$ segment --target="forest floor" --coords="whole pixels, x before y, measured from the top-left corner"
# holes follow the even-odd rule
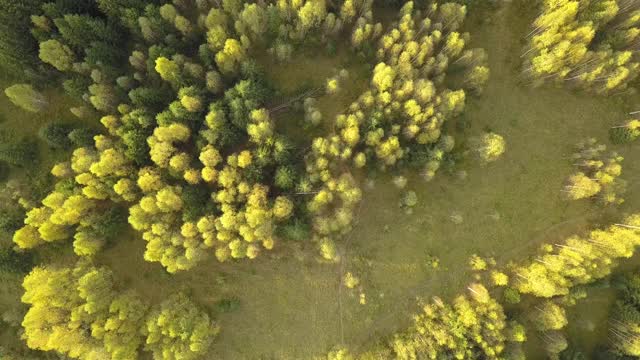
[[[335,345],[343,344],[359,349],[410,324],[411,314],[417,311],[416,298],[436,296],[448,298],[460,293],[472,278],[467,259],[473,254],[493,257],[502,265],[527,258],[542,244],[554,241],[620,217],[622,213],[640,210],[640,143],[619,147],[609,144],[608,129],[626,120],[626,114],[640,106],[639,96],[605,98],[553,88],[534,88],[521,84],[519,65],[523,37],[527,34],[530,20],[513,2],[494,12],[482,10],[471,12],[465,26],[472,36],[472,46],[486,48],[492,75],[482,97],[468,99],[465,114],[449,127],[459,143],[489,129],[505,137],[508,149],[500,160],[484,167],[470,160],[460,164],[456,171],[465,170],[466,177],[440,172],[432,182],[426,183],[416,174],[408,173],[409,189],[417,192],[419,201],[411,216],[398,209],[400,193],[385,176],[377,179],[374,188],[366,191],[354,231],[343,241],[345,262],[339,266],[318,263],[315,253],[298,244],[287,244],[287,251],[279,250],[250,262],[220,265],[212,261],[190,271],[172,276],[163,271],[161,265],[143,261],[144,242],[133,234],[102,253],[97,261],[111,266],[125,287],[131,286],[153,301],[159,301],[178,290],[186,291],[215,314],[223,330],[212,349],[212,357],[223,359],[303,359],[325,352]],[[616,210],[603,211],[589,201],[566,201],[561,192],[565,179],[574,169],[569,158],[576,142],[592,136],[625,156],[622,176],[629,184],[625,203]],[[311,87],[320,86],[333,70],[345,65],[340,59],[318,56],[295,60],[283,68],[269,66],[271,79],[286,92],[295,90],[295,83],[309,82]],[[0,111],[7,120],[1,127],[9,126],[29,132],[32,123],[46,120],[14,110],[4,97],[0,97]],[[364,306],[359,303],[359,293],[342,287],[340,281],[345,270],[360,275],[367,301]],[[593,318],[583,318],[569,328],[573,333],[595,328],[604,318],[601,313],[589,311]],[[349,102],[337,104],[324,101],[319,104],[327,122]],[[345,93],[357,93],[362,83],[357,65],[346,64],[355,78]],[[296,132],[299,113],[283,111],[276,121],[286,122]],[[579,305],[588,307],[609,301],[609,295],[604,294]],[[441,263],[438,269],[430,268],[428,256],[436,256]],[[239,307],[221,305],[221,300],[238,299]],[[531,360],[539,353],[534,343],[530,348]],[[451,220],[452,215],[460,215],[462,222]]]

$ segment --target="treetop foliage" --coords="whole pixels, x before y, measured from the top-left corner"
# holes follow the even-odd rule
[[[214,255],[219,262],[255,258],[274,248],[284,233],[315,243],[326,261],[337,261],[341,252],[335,242],[352,227],[362,193],[356,172],[364,170],[397,171],[409,162],[408,153],[415,150],[425,156],[411,163],[424,169],[426,181],[434,177],[443,159],[456,146],[453,137],[443,134],[444,123],[463,112],[468,90],[478,94],[487,78],[486,55],[481,49],[468,49],[469,34],[460,32],[467,7],[454,3],[404,3],[397,19],[386,28],[375,20],[372,0],[247,2],[237,1],[172,1],[101,0],[79,3],[63,0],[47,3],[32,12],[32,34],[38,43],[37,55],[47,71],[57,74],[66,92],[85,105],[73,109],[78,116],[98,116],[104,128],[101,134],[75,134],[58,124],[43,128],[41,135],[52,147],[75,145],[70,158],[55,165],[50,172],[58,179],[55,188],[27,211],[23,226],[13,233],[13,242],[23,251],[51,243],[72,242],[74,253],[83,259],[74,267],[36,267],[25,279],[23,301],[30,306],[23,323],[29,347],[83,359],[134,359],[143,347],[157,359],[195,359],[205,355],[219,328],[183,294],[173,295],[154,307],[136,295],[116,288],[111,270],[91,265],[101,250],[116,238],[123,215],[147,244],[143,260],[160,263],[169,273],[188,270]],[[348,41],[356,55],[371,65],[372,72],[362,93],[333,119],[325,119],[311,101],[308,107],[310,123],[332,123],[299,149],[278,123],[278,114],[272,108],[274,90],[257,62],[265,51],[284,63],[306,45],[330,45],[338,41]],[[474,285],[472,298],[461,297],[454,306],[432,305],[434,310],[469,328],[474,335],[446,334],[459,342],[451,349],[440,348],[436,338],[424,350],[414,337],[425,326],[449,327],[425,313],[407,339],[399,340],[415,350],[451,354],[483,353],[497,358],[504,346],[502,311],[481,285]],[[28,84],[20,84],[6,90],[16,104],[32,112],[46,106],[46,99]],[[330,74],[317,96],[335,96],[350,73],[346,70]],[[450,85],[446,78],[455,70],[469,80],[458,86]],[[415,194],[405,202],[415,205]]]
[[[175,294],[148,312],[149,307],[140,296],[130,291],[122,291],[116,288],[112,272],[104,267],[97,268],[88,261],[80,260],[73,268],[54,267],[36,267],[25,277],[23,285],[25,292],[21,300],[30,306],[22,323],[25,330],[24,336],[30,348],[47,351],[52,350],[71,358],[86,359],[134,359],[139,357],[142,346],[153,353],[155,359],[194,359],[207,351],[212,340],[218,332],[218,328],[210,321],[208,316],[182,294]]]
[[[568,294],[570,289],[576,285],[587,284],[609,275],[616,264],[618,260],[631,257],[635,249],[640,243],[640,215],[636,214],[627,217],[622,223],[613,225],[601,230],[595,230],[585,236],[570,236],[563,244],[553,244],[545,245],[536,260],[513,268],[512,285],[522,293],[548,298]]]
[[[636,45],[640,34],[640,7],[636,1],[616,0],[562,0],[541,2],[541,15],[533,22],[533,29],[528,37],[528,44],[524,52],[524,74],[536,83],[553,82],[560,84],[569,84],[574,87],[607,94],[622,91],[634,85],[640,70],[640,54]]]
[[[336,260],[335,239],[350,229],[362,193],[351,171],[366,166],[388,170],[402,166],[408,150],[414,147],[427,154],[425,178],[432,179],[445,153],[453,150],[453,138],[441,135],[444,122],[462,111],[466,96],[464,89],[448,89],[444,81],[452,63],[470,75],[485,66],[486,56],[480,49],[465,49],[470,35],[458,32],[467,10],[459,4],[431,4],[421,10],[410,1],[401,8],[398,20],[385,32],[381,24],[373,22],[372,0],[331,3],[319,0],[297,2],[245,3],[234,1],[138,5],[136,1],[99,1],[96,7],[70,8],[61,3],[48,3],[34,19],[34,35],[40,43],[40,58],[60,72],[66,87],[99,112],[107,134],[95,136],[93,143],[75,149],[70,161],[58,164],[51,172],[63,181],[73,181],[74,187],[64,192],[54,190],[41,204],[28,212],[25,224],[14,236],[15,244],[25,249],[73,238],[74,251],[81,256],[95,256],[108,240],[98,220],[106,207],[129,207],[129,222],[147,242],[145,260],[160,262],[169,272],[186,271],[213,254],[220,261],[255,257],[277,244],[278,228],[292,217],[311,218],[314,239],[328,260]],[[281,132],[267,106],[271,91],[254,59],[263,49],[298,48],[312,41],[326,43],[345,36],[374,66],[370,87],[335,120],[335,131],[313,140],[303,162],[291,156],[291,141]],[[482,81],[464,85],[469,91],[480,88]],[[344,70],[334,77],[337,83],[349,75]],[[316,110],[309,115],[315,123],[322,114]],[[131,46],[120,47],[123,32]],[[328,93],[336,92],[336,84],[328,87]],[[36,96],[20,96],[34,103]]]
[[[621,196],[626,190],[626,182],[619,178],[622,173],[622,165],[623,157],[614,152],[607,153],[605,145],[597,143],[596,139],[589,139],[578,144],[577,151],[573,154],[572,159],[577,170],[574,174],[570,176],[565,187],[565,191],[569,199],[576,200],[584,198],[597,198],[600,203],[606,205],[619,205],[625,201]]]

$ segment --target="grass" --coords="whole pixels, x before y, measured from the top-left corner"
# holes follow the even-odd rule
[[[472,33],[472,46],[486,48],[489,55],[492,75],[483,97],[469,99],[465,115],[449,127],[461,144],[489,129],[503,135],[507,142],[507,152],[499,161],[484,167],[470,159],[460,164],[459,170],[467,171],[466,180],[441,172],[433,182],[426,183],[413,173],[407,173],[410,189],[418,193],[419,203],[410,216],[398,209],[401,192],[393,187],[387,175],[376,179],[374,188],[367,191],[358,215],[358,224],[342,243],[347,260],[341,267],[319,263],[316,253],[305,244],[287,244],[251,262],[221,264],[211,261],[191,271],[173,276],[166,274],[160,265],[143,261],[144,242],[133,232],[99,256],[98,262],[111,266],[122,286],[136,289],[152,302],[159,302],[175,291],[185,291],[217,317],[223,331],[211,350],[210,358],[231,359],[304,359],[322,353],[339,344],[361,348],[410,324],[410,315],[416,311],[416,297],[440,296],[448,298],[461,292],[472,277],[467,262],[472,254],[495,257],[500,265],[527,258],[543,243],[561,239],[640,208],[640,162],[635,159],[640,153],[640,143],[616,147],[608,143],[608,127],[621,123],[639,97],[602,98],[561,89],[525,87],[519,81],[520,38],[526,34],[530,19],[520,13],[514,1],[492,15],[480,9],[471,14],[466,26]],[[618,209],[603,211],[589,201],[570,202],[562,198],[561,186],[573,169],[568,157],[575,143],[587,137],[595,137],[625,155],[622,178],[629,180],[627,202]],[[269,79],[282,89],[283,99],[297,92],[300,83],[319,88],[335,69],[345,66],[354,74],[359,74],[357,65],[344,63],[344,54],[339,51],[336,57],[303,55],[285,66],[267,63]],[[8,122],[1,124],[23,134],[33,134],[45,120],[66,115],[67,102],[60,101],[46,114],[32,116],[16,110],[2,96],[0,106]],[[320,106],[326,123],[345,106],[365,83],[354,81],[346,90],[343,104],[330,99],[321,99]],[[368,304],[359,305],[359,292],[341,287],[340,282],[344,271],[352,271],[361,277]],[[281,112],[276,119],[289,131],[299,131],[300,112]],[[599,325],[603,314],[582,311],[582,319]],[[429,268],[427,261],[430,255],[440,259],[440,269]],[[529,358],[542,358],[541,352],[533,340]],[[589,339],[575,324],[569,331]],[[575,311],[588,309],[596,303],[584,302]],[[451,222],[451,214],[462,215],[462,223]],[[57,155],[45,155],[43,163],[50,164]],[[219,306],[235,299],[234,306]]]

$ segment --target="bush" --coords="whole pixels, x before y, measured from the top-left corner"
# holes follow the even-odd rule
[[[232,299],[223,299],[217,302],[216,302],[215,306],[217,311],[221,313],[226,313],[231,312],[236,310],[240,307],[240,303],[241,304],[239,300],[234,298],[230,298]]]
[[[507,303],[512,304],[518,304],[521,300],[520,294],[516,289],[509,287],[504,290],[504,298]]]
[[[610,140],[615,144],[624,144],[632,142],[640,136],[640,130],[633,130],[628,128],[622,127],[617,127],[609,129]]]
[[[132,129],[124,134],[122,138],[124,143],[127,148],[125,151],[125,156],[132,160],[141,166],[149,162],[149,148],[148,144],[146,140],[150,134],[142,129]]]
[[[38,201],[42,200],[51,190],[54,184],[54,177],[48,172],[42,173],[39,169],[35,168],[33,169],[28,169],[28,172],[26,176],[28,185],[27,188],[29,192],[27,195],[29,200]]]
[[[276,170],[275,179],[275,185],[281,189],[286,190],[292,189],[295,185],[297,181],[297,175],[294,169],[288,166],[281,166]]]
[[[48,101],[43,94],[36,90],[30,84],[15,84],[5,89],[5,94],[13,104],[29,112],[38,112],[43,110],[48,105]]]
[[[299,242],[305,241],[311,238],[311,227],[306,223],[300,220],[296,219],[280,228],[281,235],[286,239]]]

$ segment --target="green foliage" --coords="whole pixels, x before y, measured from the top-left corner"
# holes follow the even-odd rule
[[[230,120],[237,127],[244,130],[247,126],[249,119],[249,115],[252,111],[260,108],[265,98],[265,88],[258,82],[254,80],[242,80],[233,87],[225,92],[225,101],[228,108]]]
[[[511,287],[509,287],[504,290],[504,298],[507,303],[512,304],[516,304],[520,303],[521,299],[520,294],[517,290]]]
[[[29,348],[47,351],[52,350],[71,358],[88,359],[106,357],[117,359],[135,358],[143,338],[139,330],[143,320],[145,306],[134,294],[118,293],[114,288],[112,272],[105,268],[96,268],[85,262],[80,262],[73,268],[47,268],[37,267],[26,276],[23,283],[25,290],[22,300],[29,308],[22,324],[25,330],[24,336]]]
[[[114,207],[102,213],[97,214],[91,219],[90,226],[95,236],[109,240],[116,240],[124,231],[127,228],[126,223],[127,214],[126,209],[119,207]]]
[[[567,325],[567,319],[564,309],[553,302],[549,301],[545,301],[540,305],[536,306],[536,311],[533,312],[533,321],[538,331],[559,330]]]
[[[592,231],[585,237],[571,236],[562,244],[545,246],[542,253],[536,261],[513,268],[514,278],[518,279],[513,286],[521,293],[548,298],[555,296],[568,294],[570,289],[577,285],[590,283],[609,275],[619,259],[627,258],[632,256],[636,247],[640,244],[640,215],[633,215],[626,218],[621,224],[613,225],[605,229]]]
[[[26,138],[22,139],[3,141],[0,145],[0,160],[13,166],[20,167],[30,167],[38,159],[37,142],[33,139]]]
[[[274,181],[274,184],[281,189],[285,190],[289,190],[293,188],[297,182],[297,175],[295,171],[292,167],[288,166],[282,166],[277,168]]]
[[[112,42],[117,38],[118,34],[111,24],[108,24],[102,19],[88,15],[73,14],[69,13],[60,18],[53,19],[55,24],[62,37],[69,45],[80,48],[86,48],[94,42]]]
[[[0,247],[0,272],[9,272],[21,274],[24,274],[30,271],[34,264],[34,260],[32,254],[28,253],[19,253],[10,248],[4,247]]]
[[[478,146],[476,150],[482,162],[487,163],[495,161],[504,153],[506,149],[506,145],[505,141],[503,137],[497,134],[493,133],[486,133],[480,138],[478,142]]]
[[[609,333],[612,334],[611,348],[611,352],[619,356],[631,356],[635,357],[640,356],[640,277],[637,272],[629,272],[617,278],[615,283],[618,293],[618,299],[610,312],[609,327]]]
[[[62,84],[66,94],[74,98],[83,98],[84,94],[88,92],[88,87],[92,84],[88,79],[81,77],[71,77],[71,78],[64,80]]]
[[[43,62],[51,65],[59,71],[70,71],[75,58],[73,51],[67,46],[56,40],[47,40],[47,41],[40,43],[39,57]]]
[[[634,120],[629,120],[626,124],[619,126],[612,127],[610,130],[610,137],[612,142],[616,144],[623,144],[631,142],[640,137],[640,120],[632,119]]]
[[[73,129],[72,125],[63,123],[55,122],[51,122],[40,128],[38,135],[50,148],[66,149],[70,148],[72,144],[71,140],[69,137],[69,135]]]
[[[352,169],[366,167],[387,170],[404,165],[407,149],[416,144],[424,146],[428,160],[420,165],[431,179],[454,143],[450,136],[441,136],[444,121],[461,113],[467,96],[462,88],[449,88],[446,80],[449,64],[460,61],[459,69],[486,65],[480,55],[471,63],[464,51],[469,37],[457,31],[467,11],[464,7],[448,4],[421,9],[408,4],[385,34],[381,23],[374,23],[372,0],[330,5],[322,1],[245,3],[231,0],[216,4],[205,1],[143,4],[132,0],[103,0],[93,3],[55,2],[43,6],[43,16],[34,16],[34,33],[41,44],[41,59],[61,71],[65,91],[93,107],[105,131],[90,140],[90,132],[78,130],[62,136],[62,128],[46,127],[42,136],[55,146],[76,145],[70,160],[56,165],[51,172],[64,184],[44,197],[41,205],[29,209],[25,225],[16,231],[14,242],[24,250],[52,242],[73,241],[74,252],[81,256],[95,256],[113,235],[120,208],[128,208],[128,221],[146,242],[145,261],[160,262],[170,273],[190,269],[214,254],[219,261],[256,258],[262,251],[273,249],[280,236],[316,242],[326,260],[338,260],[336,240],[354,225],[354,210],[363,195]],[[295,50],[307,45],[323,47],[348,36],[359,52],[377,62],[367,88],[337,116],[335,129],[318,129],[318,138],[294,151],[298,141],[283,134],[276,113],[265,107],[274,100],[274,90],[258,61],[262,49],[285,61]],[[349,74],[344,68],[331,76],[325,90],[334,93],[347,85]],[[317,107],[309,106],[309,120],[318,124],[323,116]],[[405,205],[412,206],[416,201],[409,195]],[[126,65],[123,51],[131,51]]]
[[[41,111],[48,106],[48,102],[44,95],[34,89],[31,85],[25,84],[15,84],[5,89],[5,93],[12,103],[25,110],[31,112],[37,112]]]
[[[94,142],[93,138],[98,134],[96,132],[88,128],[81,127],[79,128],[75,128],[70,131],[67,136],[73,146],[78,147],[84,147],[91,146]]]
[[[37,43],[29,31],[31,23],[30,16],[39,13],[39,6],[46,1],[39,0],[27,0],[23,1],[3,0],[0,3],[1,12],[0,13],[0,68],[4,74],[26,74],[29,72],[37,71]]]
[[[210,320],[208,315],[200,310],[186,295],[179,293],[171,296],[161,303],[159,307],[151,312],[146,321],[144,332],[147,337],[145,349],[152,352],[155,359],[199,359],[206,353],[212,341],[220,329]]]
[[[0,231],[4,233],[12,233],[23,225],[24,213],[17,209],[13,209],[11,206],[6,206],[0,209]]]
[[[310,225],[299,219],[296,219],[282,226],[281,234],[284,238],[292,241],[303,242],[308,241],[311,237],[311,230]]]
[[[2,183],[6,181],[10,176],[11,172],[11,168],[8,164],[4,162],[0,162],[0,183]],[[1,224],[0,227],[1,229]]]
[[[397,359],[415,359],[424,357],[435,358],[473,358],[477,356],[488,359],[500,359],[507,339],[505,333],[507,326],[502,308],[496,301],[488,297],[476,295],[487,291],[482,285],[472,284],[469,288],[471,292],[471,298],[463,296],[456,298],[452,304],[444,303],[440,298],[434,298],[432,302],[423,305],[423,311],[414,317],[414,324],[408,331],[395,335],[391,345]]]
[[[590,139],[578,144],[578,150],[572,157],[574,164],[578,169],[576,173],[569,177],[565,190],[568,197],[573,200],[597,197],[600,203],[607,205],[619,205],[625,201],[620,197],[626,191],[626,182],[618,177],[622,174],[622,167],[621,163],[624,157],[619,156],[616,152],[606,153],[606,146],[597,143],[596,139]]]
[[[526,58],[524,65],[524,74],[536,83],[555,82],[606,94],[627,89],[635,80],[639,74],[640,66],[637,55],[637,50],[633,45],[638,39],[640,23],[638,19],[640,8],[636,2],[626,7],[613,0],[603,1],[578,0],[574,1],[544,2],[540,16],[533,22],[533,30],[529,35],[528,44],[523,54]]]

